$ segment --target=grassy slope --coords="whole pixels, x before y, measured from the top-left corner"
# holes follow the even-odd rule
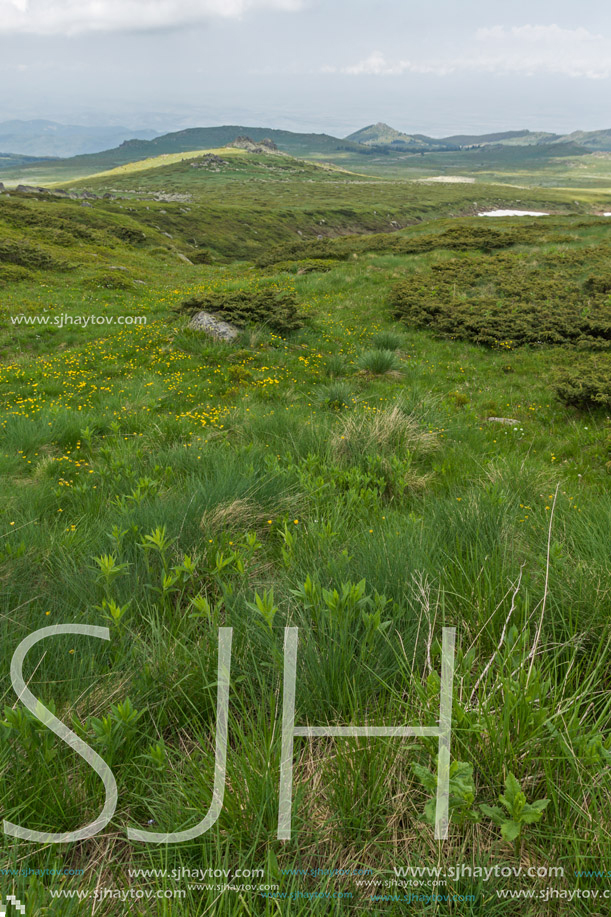
[[[360,145],[347,140],[340,140],[325,134],[307,134],[262,128],[237,126],[218,127],[191,129],[165,135],[150,141],[139,140],[127,141],[116,148],[104,152],[73,157],[58,162],[52,160],[3,171],[3,180],[23,182],[32,184],[59,183],[104,171],[135,161],[153,158],[161,155],[222,147],[236,139],[240,135],[248,135],[252,140],[272,139],[280,149],[295,156],[306,156],[315,155],[332,157],[339,150],[359,151]]]
[[[301,262],[260,270],[247,263],[228,263],[229,251],[261,254],[274,242],[315,239],[322,218],[330,235],[373,218],[380,205],[402,220],[466,209],[471,188],[404,186],[359,180],[238,155],[229,173],[205,173],[180,164],[111,178],[144,191],[191,189],[195,203],[97,202],[92,206],[15,195],[0,200],[1,238],[19,246],[26,275],[16,284],[5,264],[0,382],[0,558],[3,673],[19,638],[45,624],[79,621],[112,627],[108,649],[87,638],[60,640],[27,660],[29,689],[70,718],[115,770],[121,795],[112,828],[96,840],[58,849],[5,841],[4,868],[59,866],[86,870],[63,887],[128,886],[186,889],[187,903],[163,902],[153,914],[290,914],[405,913],[404,902],[374,903],[353,881],[283,875],[283,868],[369,869],[383,881],[396,864],[519,863],[491,822],[453,827],[440,851],[419,821],[427,795],[410,770],[411,761],[434,767],[426,742],[297,740],[292,842],[276,842],[281,664],[284,623],[300,625],[299,722],[435,722],[437,694],[427,698],[427,635],[439,636],[442,623],[459,628],[453,756],[474,765],[478,801],[494,803],[509,769],[516,773],[531,798],[551,799],[544,821],[528,829],[521,854],[522,865],[564,865],[568,875],[558,888],[593,887],[572,870],[608,867],[608,752],[599,744],[609,728],[608,663],[609,418],[578,415],[557,403],[549,381],[555,369],[575,363],[575,353],[561,348],[493,352],[393,323],[387,301],[391,283],[456,255],[436,249],[415,256],[368,251],[364,239],[349,261],[327,263],[328,271],[296,274]],[[9,716],[1,735],[4,817],[37,828],[73,828],[96,816],[102,799],[98,779],[58,743]],[[193,294],[270,285],[297,293],[307,326],[286,340],[265,330],[246,335],[234,346],[217,345],[185,330],[170,308]],[[125,825],[171,829],[196,824],[210,805],[218,624],[235,627],[227,790],[221,819],[202,840],[162,850],[123,842]],[[248,892],[220,896],[168,879],[129,880],[127,867],[220,867],[261,867],[283,893],[343,890],[354,897],[335,904],[323,898],[277,903]],[[573,237],[561,244],[541,239],[518,248],[531,265],[553,253],[574,255],[576,277],[605,240],[602,223],[568,216],[546,225]],[[496,901],[507,880],[449,881],[442,892],[476,895],[459,913],[525,914],[523,902]],[[146,315],[147,327],[14,326],[11,314],[40,315],[45,308],[51,315]],[[327,589],[366,580],[364,597],[296,596],[309,576]],[[15,879],[15,890],[35,914],[57,880]],[[392,373],[373,376],[367,351],[379,345],[399,348]],[[175,254],[192,250],[207,241],[221,264],[189,266]],[[277,608],[271,630],[251,602],[272,587]],[[95,719],[129,698],[141,716],[135,725],[125,707],[114,709],[109,735]],[[87,914],[82,903],[67,900],[50,903],[49,915]],[[94,558],[109,553],[126,566],[104,576]],[[509,201],[512,189],[478,189],[478,200]],[[196,573],[185,567],[162,589],[164,572],[189,556]],[[457,225],[452,221],[407,229],[406,237]],[[96,913],[123,915],[125,905],[109,899]],[[560,193],[532,191],[524,199],[566,201]],[[166,529],[157,549],[142,547],[157,526]],[[516,427],[486,423],[489,415],[516,418]],[[108,610],[111,600],[126,611],[116,624]],[[531,903],[528,914],[547,915],[544,901]],[[534,663],[529,660],[540,620],[543,626]],[[444,913],[444,906],[421,905],[424,913]],[[15,704],[5,675],[5,704]],[[575,914],[562,900],[556,913]],[[35,264],[41,252],[55,261]]]

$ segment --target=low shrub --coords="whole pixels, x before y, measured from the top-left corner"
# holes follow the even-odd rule
[[[393,286],[390,299],[393,316],[417,327],[428,328],[446,338],[467,340],[490,347],[510,349],[526,344],[534,345],[567,344],[587,348],[605,350],[611,347],[611,297],[597,285],[584,288],[569,271],[576,266],[560,255],[552,253],[532,259],[521,253],[503,253],[486,258],[465,256],[436,264]],[[608,257],[601,246],[600,256]],[[585,257],[593,257],[590,251]]]
[[[261,290],[242,290],[210,293],[202,296],[195,296],[185,301],[178,307],[177,311],[190,314],[200,311],[207,311],[240,327],[245,327],[262,324],[279,333],[286,333],[297,330],[303,326],[303,318],[297,307],[295,293],[291,291],[279,291],[269,288]]]
[[[300,275],[312,273],[325,273],[331,270],[334,262],[328,259],[316,258],[310,259],[302,259],[294,261],[288,260],[279,262],[274,265],[274,270]]]
[[[143,231],[130,227],[118,226],[120,227],[112,228],[109,230],[121,241],[131,245],[140,245],[147,241],[147,236]]]
[[[332,240],[319,240],[310,242],[301,241],[283,245],[271,247],[257,257],[255,264],[259,267],[267,267],[286,262],[324,262],[328,260],[346,260],[352,255],[352,248],[349,252],[345,247],[334,244]]]
[[[31,278],[31,275],[25,268],[18,265],[10,264],[4,264],[0,263],[0,287],[10,284],[26,280]]]
[[[580,360],[576,366],[565,370],[558,374],[555,380],[555,388],[558,396],[563,403],[580,409],[611,408],[611,354],[595,354],[585,360]]]
[[[208,248],[203,248],[189,254],[189,260],[194,264],[211,264],[213,261],[212,253]]]
[[[84,282],[87,287],[95,289],[101,288],[110,290],[132,292],[136,291],[133,281],[126,275],[122,272],[117,271],[108,273],[101,272],[89,278]]]
[[[40,270],[54,270],[59,271],[68,270],[72,267],[66,262],[58,260],[43,249],[24,242],[15,242],[8,240],[0,240],[0,265],[13,264],[27,269]]]

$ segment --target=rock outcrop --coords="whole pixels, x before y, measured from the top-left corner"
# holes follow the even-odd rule
[[[281,153],[276,145],[271,139],[266,139],[256,142],[247,136],[238,136],[234,141],[228,144],[228,147],[240,149],[253,153],[268,153]]]
[[[31,194],[41,194],[50,195],[63,198],[75,200],[91,201],[100,199],[98,195],[92,192],[86,190],[82,191],[67,191],[64,189],[51,189],[39,186],[32,186],[21,184],[15,188],[16,192]],[[111,198],[111,195],[105,193],[104,198]]]

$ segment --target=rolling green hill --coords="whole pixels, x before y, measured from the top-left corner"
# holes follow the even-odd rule
[[[369,154],[370,150],[365,146],[325,134],[309,134],[263,128],[239,126],[223,126],[189,129],[164,135],[151,140],[130,140],[113,149],[104,152],[74,157],[62,160],[41,161],[15,169],[3,169],[0,161],[0,173],[6,179],[39,184],[59,182],[103,172],[131,162],[152,158],[160,155],[223,147],[232,142],[239,136],[247,136],[255,141],[270,139],[283,151],[296,156],[330,157],[342,151]]]
[[[30,156],[21,154],[8,153],[0,152],[0,171],[4,174],[5,170],[19,169],[33,165],[41,161],[39,157]]]
[[[491,144],[528,146],[560,139],[560,135],[543,132],[534,132],[527,130],[513,131],[493,133],[482,135],[456,135],[444,138],[445,142],[459,147],[480,146]]]
[[[603,130],[590,132],[577,131],[567,135],[564,139],[592,151],[603,151],[607,152],[611,151],[611,129],[607,130]]]
[[[588,151],[611,151],[611,130],[590,131],[576,131],[566,135],[526,130],[499,132],[480,135],[459,134],[437,139],[420,134],[410,135],[397,130],[384,123],[377,123],[349,135],[348,140],[370,146],[389,147],[399,150],[402,146],[408,152],[443,150],[452,151],[465,148],[495,146],[529,147],[555,145],[572,145]]]

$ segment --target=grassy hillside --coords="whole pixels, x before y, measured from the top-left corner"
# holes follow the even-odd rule
[[[140,915],[402,915],[413,892],[423,913],[548,917],[547,892],[602,888],[582,870],[609,870],[609,603],[611,336],[608,222],[585,211],[611,208],[609,193],[389,181],[335,171],[289,158],[219,150],[100,175],[80,186],[126,196],[91,202],[12,193],[0,196],[0,618],[4,711],[0,737],[3,818],[38,831],[72,831],[98,817],[105,793],[93,771],[15,700],[8,675],[13,651],[27,634],[54,623],[109,627],[109,642],[76,635],[51,638],[29,651],[23,673],[30,690],[111,766],[119,788],[116,814],[96,838],[54,846],[3,836],[0,867],[31,914],[124,916],[126,900],[94,897],[105,889],[130,891],[129,912]],[[434,725],[438,718],[441,627],[456,627],[449,837],[437,843],[427,820],[436,770],[436,744],[429,738],[295,738],[292,839],[277,840],[284,664],[284,627],[299,626],[296,724]],[[219,627],[233,627],[225,795],[219,818],[200,838],[166,846],[127,841],[125,830],[176,831],[194,827],[210,809],[213,788]],[[227,345],[187,328],[192,301],[217,309],[248,303],[255,318]],[[512,773],[530,802],[548,800],[515,837],[490,816]],[[481,207],[513,204],[557,211],[546,220],[482,220],[470,216]],[[288,334],[255,319],[261,301],[291,303],[300,326]],[[395,876],[395,866],[450,870],[435,888]],[[575,901],[555,899],[554,913],[574,917]],[[474,878],[451,869],[462,863],[492,870]],[[528,905],[502,895],[519,888],[537,895]],[[203,869],[227,870],[227,878],[201,878]],[[497,335],[501,319],[521,333]],[[158,192],[190,199],[155,201]]]
[[[368,153],[368,148],[324,134],[307,134],[264,128],[237,126],[215,127],[189,129],[164,135],[151,140],[134,140],[126,141],[116,148],[100,153],[73,157],[60,162],[50,161],[17,171],[9,170],[2,172],[5,180],[17,180],[27,183],[58,183],[108,170],[128,163],[164,155],[220,147],[232,142],[239,136],[245,135],[256,141],[271,139],[282,150],[296,156],[326,156],[331,157],[341,150]]]
[[[102,193],[120,192],[138,194],[160,192],[187,193],[195,200],[203,195],[209,203],[215,200],[215,194],[230,195],[228,202],[246,204],[251,198],[278,206],[283,196],[299,209],[309,204],[330,202],[334,199],[343,200],[347,206],[358,204],[365,198],[374,210],[376,199],[382,212],[392,204],[394,210],[432,203],[436,211],[460,201],[473,199],[473,189],[443,187],[440,191],[403,182],[340,168],[330,168],[328,164],[266,154],[248,154],[240,150],[218,149],[160,157],[131,164],[72,183],[66,186]],[[564,207],[570,200],[569,195],[530,189],[518,192],[513,188],[504,188],[498,186],[478,188],[478,204],[494,195],[500,201],[530,200],[553,207]],[[524,162],[507,150],[492,160],[481,157],[469,161],[473,170],[494,164],[498,169]],[[444,154],[431,154],[428,159],[417,158],[418,162],[445,163]],[[431,174],[432,168],[419,169],[415,176]],[[468,154],[457,154],[456,165],[461,165]],[[303,186],[304,182],[313,185],[306,196]],[[209,156],[216,156],[223,160],[220,164],[209,160]],[[542,155],[528,161],[536,167]],[[441,170],[452,176],[458,168]],[[362,161],[359,157],[354,166],[360,166]]]
[[[113,201],[96,201],[90,209],[94,214],[125,214],[138,223],[152,246],[160,244],[193,260],[229,260],[257,258],[271,247],[290,241],[298,243],[350,234],[373,232],[393,232],[402,227],[443,216],[470,215],[481,210],[501,207],[546,210],[557,213],[587,212],[604,208],[604,196],[593,193],[569,194],[553,190],[521,189],[496,184],[478,186],[476,200],[471,185],[405,182],[380,179],[271,154],[251,154],[238,150],[220,150],[165,157],[125,166],[77,183],[70,187],[119,197]],[[50,213],[73,204],[45,199],[44,206]],[[75,213],[82,214],[84,207],[75,201]]]

